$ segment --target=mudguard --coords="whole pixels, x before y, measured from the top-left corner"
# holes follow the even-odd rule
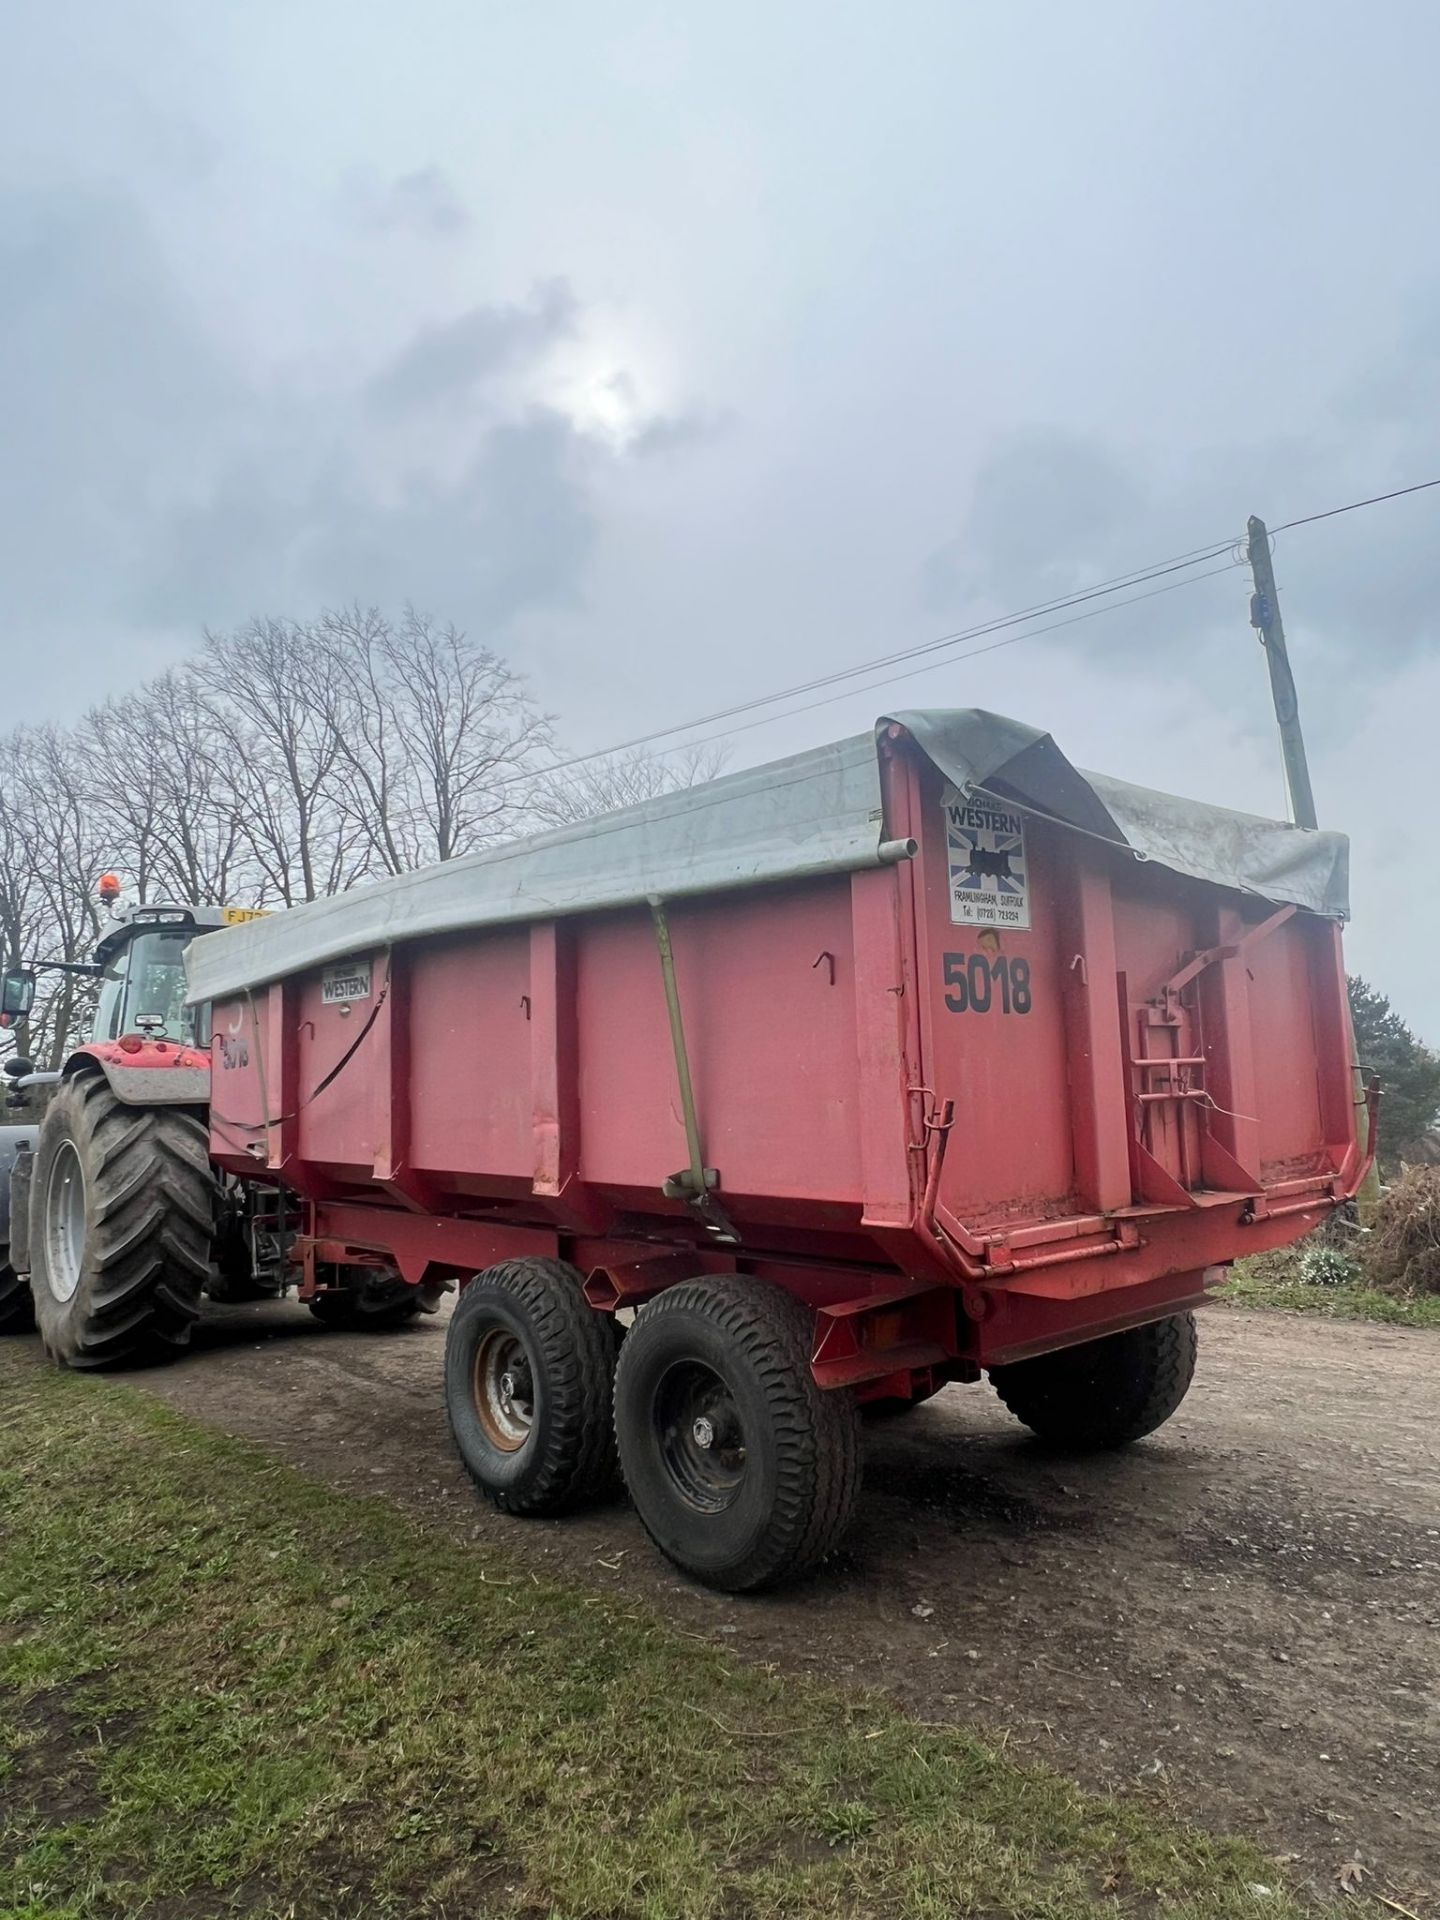
[[[38,1123],[0,1126],[0,1264],[15,1265],[17,1271],[24,1271],[4,1252],[12,1243],[11,1221],[12,1215],[11,1199],[12,1176],[17,1156],[22,1149],[32,1149],[38,1134]],[[23,1206],[19,1211],[23,1238],[26,1221],[25,1210]]]
[[[124,1049],[116,1043],[95,1043],[77,1050],[66,1060],[62,1077],[67,1079],[78,1073],[98,1070],[104,1073],[116,1098],[125,1104],[140,1106],[165,1105],[208,1106],[210,1095],[210,1067],[209,1054],[171,1042],[145,1042],[136,1050]]]
[[[34,1144],[24,1143],[17,1152],[6,1185],[7,1200],[10,1208],[8,1262],[16,1275],[27,1276],[30,1271],[30,1202],[34,1161]]]

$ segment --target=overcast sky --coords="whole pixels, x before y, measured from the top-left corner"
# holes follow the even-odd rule
[[[1435,218],[1440,12],[1431,1],[987,5],[958,0],[725,5],[251,0],[52,4],[9,11],[0,95],[0,590],[4,597],[3,716],[65,718],[192,648],[202,628],[355,600],[419,607],[468,627],[524,668],[578,750],[941,635],[1206,543],[1440,474],[1440,275]],[[1354,836],[1352,961],[1439,1043],[1440,491],[1282,535],[1275,554],[1323,819]],[[1080,764],[1261,812],[1284,811],[1263,657],[1247,624],[1248,576],[1234,570],[1119,612],[737,735],[736,765],[860,729],[893,705],[985,705],[1047,727]]]

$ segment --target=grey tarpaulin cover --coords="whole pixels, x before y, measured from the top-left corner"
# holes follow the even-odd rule
[[[186,953],[191,1002],[213,999],[333,960],[416,936],[634,904],[655,893],[670,898],[880,864],[885,836],[875,732],[870,732],[575,825],[452,860],[198,938]],[[956,787],[998,781],[1027,807],[1119,844],[1176,872],[1341,918],[1347,914],[1347,839],[1169,796],[1075,769],[1044,732],[981,710],[899,712],[893,716]]]

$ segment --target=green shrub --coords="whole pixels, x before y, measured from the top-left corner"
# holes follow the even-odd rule
[[[1339,1247],[1319,1243],[1306,1245],[1300,1255],[1298,1265],[1298,1279],[1301,1284],[1316,1287],[1347,1287],[1357,1285],[1363,1277],[1359,1264]]]

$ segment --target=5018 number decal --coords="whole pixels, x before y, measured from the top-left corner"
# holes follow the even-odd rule
[[[946,1007],[953,1013],[988,1013],[995,1007],[1003,1014],[1029,1015],[1032,1007],[1030,964],[1025,958],[998,955],[993,958],[981,952],[970,954],[947,952],[943,957]]]

